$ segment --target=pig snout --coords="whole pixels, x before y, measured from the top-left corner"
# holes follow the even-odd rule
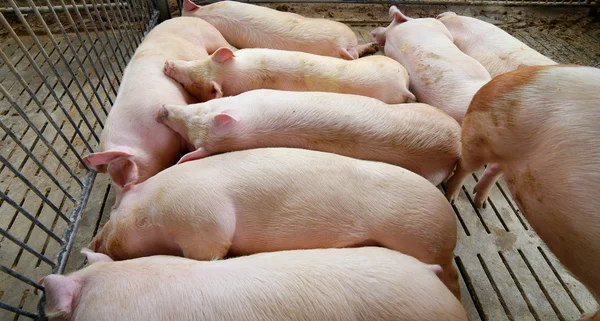
[[[165,105],[164,105],[159,108],[159,109],[156,116],[156,121],[159,123],[163,123],[164,119],[165,119],[168,117],[169,113]]]

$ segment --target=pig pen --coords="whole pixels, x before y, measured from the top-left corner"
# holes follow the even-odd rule
[[[82,156],[96,149],[106,115],[116,96],[123,70],[146,33],[162,19],[179,15],[180,3],[151,0],[105,1],[10,0],[0,5],[0,99],[0,126],[3,130],[0,157],[0,320],[42,319],[43,300],[34,294],[39,278],[52,272],[67,273],[82,267],[85,263],[78,250],[87,245],[108,218],[115,196],[108,176],[77,167]],[[598,304],[585,288],[566,271],[535,234],[513,201],[503,179],[492,189],[488,207],[482,210],[474,209],[471,191],[482,171],[469,179],[454,205],[459,231],[459,241],[455,254],[455,262],[460,273],[463,304],[471,320],[577,320],[582,313],[598,310]],[[597,13],[598,3],[589,0],[559,1],[420,1],[407,2],[363,1],[298,2],[271,1],[259,3],[279,10],[340,21],[351,25],[361,43],[371,42],[370,29],[389,25],[388,7],[394,3],[410,17],[432,17],[449,10],[496,24],[535,49],[558,62],[600,67],[600,24]]]

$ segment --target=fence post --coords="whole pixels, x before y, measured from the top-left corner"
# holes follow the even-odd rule
[[[163,21],[171,18],[171,16],[168,4],[168,0],[155,0],[158,11],[159,9],[159,14],[158,21],[159,23]]]

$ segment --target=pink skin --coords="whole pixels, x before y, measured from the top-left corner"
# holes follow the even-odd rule
[[[454,43],[461,51],[477,60],[486,68],[492,77],[515,70],[515,69],[526,66],[545,65],[555,65],[556,63],[528,46],[500,28],[494,25],[478,19],[470,17],[457,15],[453,12],[446,12],[438,15],[437,19],[445,25],[454,39]]]
[[[490,191],[497,181],[502,175],[502,167],[498,164],[489,164],[484,171],[484,172],[475,186],[473,192],[475,195],[474,203],[477,208],[485,208],[487,204],[486,200]]]
[[[232,1],[222,1],[200,7],[189,0],[184,0],[183,5],[182,15],[201,18],[215,26],[231,44],[238,48],[265,48],[304,52],[350,60],[355,59],[366,54],[376,52],[378,49],[375,43],[359,45],[355,34],[347,25],[332,20],[309,18],[290,12],[283,12],[261,6]]]
[[[283,251],[205,262],[170,256],[155,256],[115,262],[103,254],[86,251],[90,265],[67,276],[49,275],[41,281],[45,288],[46,299],[45,312],[51,321],[110,321],[121,320],[136,321],[159,320],[196,321],[239,320],[259,321],[266,320],[296,320],[353,320],[362,321],[375,320],[420,321],[442,320],[449,321],[468,321],[466,313],[460,303],[444,286],[436,276],[442,269],[437,265],[427,265],[410,256],[378,247],[363,247],[348,249],[324,249]]]
[[[175,163],[180,156],[188,150],[188,146],[177,134],[157,124],[154,119],[154,111],[164,103],[180,104],[193,103],[197,101],[185,91],[183,87],[165,75],[162,69],[165,59],[176,59],[191,60],[205,57],[220,47],[228,45],[216,29],[200,19],[184,17],[171,19],[160,24],[147,35],[125,70],[118,94],[107,118],[101,137],[99,152],[85,156],[84,161],[88,167],[102,173],[109,171],[113,182],[119,189],[128,188],[132,185],[143,181]]]
[[[566,268],[576,277],[598,298],[600,293],[600,214],[600,200],[597,196],[600,185],[600,170],[600,113],[596,105],[600,99],[600,70],[588,67],[556,65],[549,66],[523,67],[495,78],[481,89],[474,97],[462,127],[462,150],[456,173],[448,180],[446,196],[450,200],[455,199],[467,176],[487,163],[495,164],[489,175],[481,178],[489,182],[501,171],[504,175],[512,196],[521,211],[535,231]],[[476,192],[486,194],[488,189],[483,187]]]
[[[454,45],[452,36],[441,22],[432,18],[413,19],[406,16],[394,6],[389,9],[394,21],[386,28],[380,27],[372,31],[372,35],[379,45],[384,46],[385,55],[398,61],[406,68],[410,76],[410,91],[415,94],[418,101],[440,108],[461,123],[473,96],[479,88],[488,82],[491,78],[488,72],[479,62],[463,53],[459,48]]]
[[[111,213],[111,218],[92,242],[91,249],[119,260],[158,254],[182,255],[186,257],[201,260],[219,259],[223,257],[295,249],[346,247],[377,245],[393,249],[411,255],[428,264],[439,264],[445,270],[439,278],[459,297],[458,275],[453,265],[453,256],[457,235],[455,215],[450,205],[436,187],[420,176],[400,167],[378,162],[365,161],[333,154],[293,148],[260,148],[221,154],[176,165],[131,188]]]
[[[302,148],[333,153],[365,160],[380,161],[403,167],[426,178],[434,185],[438,185],[450,175],[458,159],[460,151],[460,127],[455,120],[437,108],[423,104],[406,104],[390,105],[369,97],[353,95],[319,92],[296,92],[261,89],[251,91],[235,96],[212,100],[204,103],[188,105],[164,105],[158,113],[157,120],[180,134],[196,151],[186,154],[178,163],[190,161],[225,152],[265,147],[285,147]]]
[[[371,97],[391,104],[402,103],[416,97],[408,90],[409,78],[405,68],[393,59],[383,56],[371,56],[349,61],[309,53],[260,48],[242,49],[234,52],[227,48],[220,48],[209,58],[193,61],[172,60],[165,62],[164,73],[184,85],[189,93],[201,101],[228,96],[232,96],[255,89],[271,89],[295,91],[315,91],[353,94]]]

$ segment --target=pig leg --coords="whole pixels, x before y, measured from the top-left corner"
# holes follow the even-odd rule
[[[493,161],[487,159],[489,154],[487,142],[480,132],[476,130],[477,126],[468,120],[467,122],[463,122],[462,137],[462,147],[461,156],[459,160],[454,173],[448,180],[445,185],[446,193],[446,198],[452,203],[457,197],[469,174],[474,172],[485,165],[487,163],[493,163]]]
[[[488,165],[473,190],[475,197],[474,203],[477,208],[485,208],[487,204],[486,200],[487,200],[489,192],[496,182],[502,175],[502,170],[499,164],[488,164]]]
[[[201,147],[194,151],[186,154],[176,163],[179,164],[184,163],[186,162],[195,160],[210,156],[210,153],[205,150],[205,149]]]
[[[375,42],[371,42],[371,43],[360,45],[357,46],[358,56],[362,57],[369,54],[373,54],[379,51],[379,45]]]

